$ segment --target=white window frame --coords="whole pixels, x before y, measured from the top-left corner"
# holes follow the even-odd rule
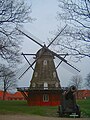
[[[43,65],[47,65],[47,60],[44,60],[43,63]]]
[[[48,89],[48,83],[46,82],[44,82],[44,90]]]
[[[53,75],[53,77],[56,78],[56,72],[54,70]]]
[[[33,88],[37,86],[36,85],[35,83],[32,83],[32,86]]]
[[[38,75],[38,73],[36,71],[34,75],[35,75],[36,78]]]
[[[59,85],[57,81],[55,84],[56,87],[59,87]]]
[[[48,102],[49,100],[49,95],[48,94],[44,94],[43,97],[43,102]]]

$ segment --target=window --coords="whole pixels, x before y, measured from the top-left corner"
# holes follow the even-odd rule
[[[37,85],[34,83],[32,83],[32,87],[35,87]]]
[[[44,60],[43,63],[43,65],[47,65],[47,60]]]
[[[55,85],[57,88],[59,85],[57,81]]]
[[[48,89],[48,83],[46,82],[44,82],[44,90],[47,89]]]
[[[55,79],[56,75],[56,72],[53,72],[53,76]]]
[[[37,77],[38,73],[36,71],[35,73],[35,77]]]
[[[44,94],[43,96],[43,100],[44,102],[48,102],[49,100],[49,95],[48,94]]]

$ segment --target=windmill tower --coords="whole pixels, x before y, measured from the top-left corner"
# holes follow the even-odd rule
[[[32,76],[30,88],[35,89],[39,88],[40,90],[40,88],[43,89],[53,89],[51,88],[56,89],[60,89],[60,82],[58,77],[57,72],[55,68],[54,59],[54,57],[49,51],[45,50],[45,46],[46,48],[45,44],[44,47],[39,50],[36,55],[36,59],[35,57],[36,60],[39,56],[40,57],[37,61],[35,67],[35,69],[33,73],[33,76]]]
[[[26,36],[36,43],[42,47],[35,55],[35,60],[31,65],[30,63],[26,57],[26,55],[32,55],[30,54],[22,54],[26,60],[29,64],[29,66],[27,70],[19,77],[21,77],[26,73],[29,68],[32,68],[33,64],[36,63],[34,69],[31,81],[30,82],[30,87],[28,88],[18,88],[18,91],[21,91],[22,95],[23,94],[27,101],[29,106],[55,106],[60,105],[61,101],[62,91],[59,78],[58,77],[58,76],[55,65],[54,61],[55,57],[58,57],[60,60],[60,64],[59,62],[58,66],[60,65],[62,61],[64,62],[74,69],[78,71],[80,71],[74,67],[65,60],[65,57],[63,58],[59,55],[47,48],[49,48],[49,47],[55,40],[65,28],[61,30],[61,31],[53,40],[48,46],[44,45],[42,45],[36,41],[36,40],[29,36],[27,34],[20,30],[19,31]],[[67,55],[66,53],[65,56]]]

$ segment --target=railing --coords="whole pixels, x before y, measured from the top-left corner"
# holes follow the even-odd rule
[[[29,87],[21,87],[16,89],[19,91],[28,91],[29,89]]]
[[[16,89],[19,91],[23,91],[36,90],[67,90],[69,88],[67,87],[61,87],[63,88],[55,87],[31,87],[33,88],[27,87],[21,87]]]

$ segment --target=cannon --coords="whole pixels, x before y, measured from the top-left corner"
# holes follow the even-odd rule
[[[75,86],[73,85],[71,86],[67,89],[63,90],[62,88],[62,96],[61,101],[61,105],[58,106],[58,113],[60,117],[69,116],[78,117],[79,119],[81,114],[80,110],[79,105],[76,104],[76,92],[77,90]]]

